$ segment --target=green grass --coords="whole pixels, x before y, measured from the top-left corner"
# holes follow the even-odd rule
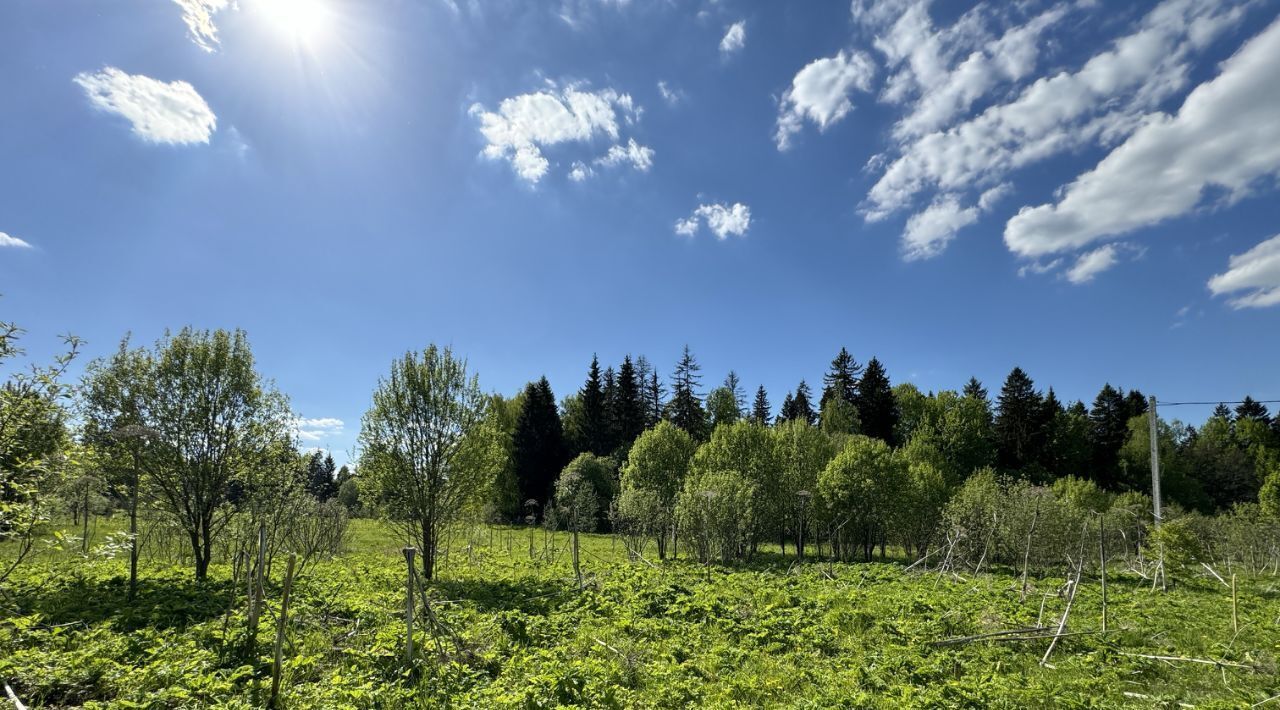
[[[395,536],[373,521],[355,521],[348,553],[312,569],[296,583],[285,661],[285,704],[289,707],[618,707],[1179,707],[1245,707],[1280,693],[1274,660],[1280,645],[1280,587],[1274,577],[1240,578],[1240,633],[1232,632],[1229,591],[1216,581],[1188,576],[1166,594],[1152,593],[1145,581],[1113,569],[1109,582],[1111,633],[1062,638],[1047,668],[1040,665],[1047,641],[983,642],[937,648],[937,640],[1035,624],[1045,592],[1055,591],[1063,579],[1038,580],[1024,602],[1012,573],[959,577],[907,572],[900,563],[794,565],[774,552],[743,568],[704,567],[688,560],[651,564],[627,562],[620,542],[594,535],[583,538],[586,589],[579,591],[570,571],[567,534],[534,533],[536,556],[530,560],[527,529],[480,529],[452,543],[435,585],[436,613],[449,630],[437,646],[426,633],[417,638],[424,655],[409,669],[403,662],[404,563]],[[277,565],[256,656],[247,652],[243,596],[232,609],[228,566],[215,565],[210,582],[196,586],[187,567],[147,561],[138,600],[126,604],[126,560],[83,558],[68,552],[46,551],[11,579],[0,601],[0,676],[32,707],[253,707],[255,678],[269,689],[270,647],[283,565]],[[1100,594],[1096,579],[1084,580],[1067,624],[1074,633],[1100,630]],[[1218,659],[1248,665],[1249,669],[1143,659],[1127,653]],[[1056,621],[1066,601],[1052,594],[1045,603],[1044,624]]]

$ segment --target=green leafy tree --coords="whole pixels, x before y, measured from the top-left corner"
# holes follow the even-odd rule
[[[596,504],[594,508],[595,521],[579,519],[574,524],[580,524],[579,531],[592,532],[601,528],[608,523],[607,512],[618,494],[620,485],[617,470],[612,459],[584,452],[571,461],[561,473],[558,481],[563,481],[566,475],[571,473],[578,476],[590,486]],[[558,498],[556,507],[563,512]],[[575,511],[573,515],[580,515],[582,511]],[[561,490],[557,482],[557,493]]]
[[[832,436],[849,435],[858,433],[861,427],[856,404],[837,398],[831,398],[825,403],[819,416],[822,430]]]
[[[619,506],[630,525],[654,532],[660,559],[665,559],[668,539],[673,531],[676,502],[697,446],[688,432],[666,420],[643,433],[632,446],[621,472],[622,498]]]
[[[919,427],[932,424],[931,420],[936,414],[937,409],[934,402],[934,396],[923,394],[913,383],[902,383],[892,388],[894,399],[897,405],[899,414],[898,423],[895,434],[895,441],[902,442],[908,441]]]
[[[485,415],[491,400],[481,392],[476,374],[468,372],[466,360],[455,357],[450,349],[429,345],[420,355],[410,352],[392,363],[390,374],[380,379],[370,408],[363,418],[360,436],[360,473],[377,489],[386,517],[404,531],[407,538],[421,543],[422,572],[428,581],[434,578],[437,549],[448,527],[478,508],[493,476],[502,464],[502,448],[498,434]]]
[[[798,421],[786,421],[771,430],[776,454],[782,475],[777,506],[784,514],[785,532],[794,536],[797,557],[803,557],[805,540],[814,541],[819,512],[815,507],[819,476],[837,452],[835,441],[823,429]],[[841,400],[833,399],[828,402],[829,407],[841,407]]]
[[[769,429],[753,421],[740,421],[716,429],[712,434],[711,439],[697,449],[690,464],[690,477],[717,472],[734,472],[750,483],[755,495],[751,502],[751,519],[756,522],[749,535],[750,552],[754,552],[759,543],[771,538],[780,540],[788,509],[789,491],[785,491],[783,473]]]
[[[151,392],[149,426],[155,430],[155,465],[148,478],[158,503],[191,542],[196,580],[205,580],[213,554],[215,540],[230,521],[234,509],[229,505],[234,490],[253,474],[275,470],[278,453],[290,437],[293,421],[285,399],[258,374],[245,332],[203,331],[186,328],[159,340],[152,355],[151,384],[141,388]]]
[[[870,560],[875,546],[883,543],[893,532],[891,528],[907,498],[908,472],[904,460],[893,451],[885,441],[861,435],[852,437],[819,476],[819,495],[831,512],[829,527],[835,555],[851,560],[860,548],[865,560]]]
[[[700,561],[707,562],[717,559],[726,564],[748,558],[751,553],[759,523],[756,502],[759,498],[757,487],[749,478],[735,470],[705,469],[690,474],[679,497],[678,514],[681,527],[692,541],[695,553]]]
[[[592,454],[587,453],[581,455],[567,466],[557,480],[555,490],[555,503],[560,519],[571,533],[572,566],[579,586],[582,587],[578,532],[589,532],[595,529],[601,504],[601,500],[596,483],[591,480],[591,470],[600,468],[600,460]]]
[[[740,419],[740,412],[732,392],[729,388],[721,386],[711,391],[707,398],[707,411],[709,415],[712,429],[725,425],[731,424]]]

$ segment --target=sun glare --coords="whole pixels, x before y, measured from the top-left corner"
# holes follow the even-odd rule
[[[329,27],[331,20],[331,10],[325,0],[256,0],[256,10],[266,24],[276,31],[296,42],[310,44],[322,39]]]

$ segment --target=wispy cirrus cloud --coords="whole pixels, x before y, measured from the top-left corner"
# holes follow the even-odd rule
[[[3,232],[0,232],[0,248],[31,248],[30,244],[22,239],[15,237]]]
[[[306,442],[316,442],[321,441],[329,437],[342,434],[345,426],[343,420],[331,417],[321,418],[307,418],[299,417],[294,420],[294,430],[299,440]]]
[[[152,143],[175,144],[207,143],[216,128],[216,117],[208,105],[191,84],[184,81],[165,82],[142,75],[132,75],[114,67],[107,67],[97,72],[78,74],[73,81],[82,87],[91,104],[99,110],[124,117],[129,121],[135,134]]]
[[[233,6],[230,0],[173,0],[182,10],[182,18],[188,29],[188,34],[192,42],[207,52],[214,52],[220,44],[217,27],[213,19],[216,14]]]

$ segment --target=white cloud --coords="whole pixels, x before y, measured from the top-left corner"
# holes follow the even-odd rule
[[[1008,172],[1081,145],[1119,140],[1140,125],[1140,117],[1184,87],[1188,79],[1190,57],[1239,20],[1243,13],[1240,2],[1206,3],[1193,0],[1166,0],[1142,18],[1137,28],[1088,60],[1081,69],[1039,79],[1024,88],[1012,101],[990,106],[977,115],[951,127],[902,141],[898,153],[869,192],[863,212],[873,222],[909,205],[918,193],[931,189],[951,192],[1001,180]],[[922,58],[912,70],[913,86],[941,86],[950,74]],[[979,35],[966,30],[960,37]],[[968,40],[954,42],[962,47]]]
[[[294,429],[299,439],[308,442],[314,442],[322,440],[328,437],[343,433],[344,427],[343,420],[335,418],[305,418],[299,417],[294,420]]]
[[[172,0],[182,8],[182,18],[187,26],[189,36],[194,43],[207,52],[214,52],[220,43],[217,33],[217,28],[213,19],[214,15],[230,6],[230,0]]]
[[[12,247],[15,248],[31,248],[31,245],[27,242],[19,238],[15,237],[3,232],[0,232],[0,248]]]
[[[575,161],[572,165],[568,177],[575,182],[581,182],[594,175],[595,170],[581,161]]]
[[[1092,170],[1076,179],[1057,203],[1024,209],[1007,222],[1005,244],[1018,255],[1031,256],[1075,249],[1102,238],[1153,225],[1196,209],[1209,188],[1223,189],[1226,201],[1233,201],[1249,193],[1259,179],[1280,173],[1280,82],[1280,20],[1275,21],[1225,62],[1219,76],[1193,89],[1176,115],[1154,114]]]
[[[84,89],[94,108],[122,116],[130,121],[135,134],[150,142],[174,144],[207,143],[216,126],[216,117],[204,100],[189,83],[183,81],[165,82],[141,75],[131,75],[113,67],[107,67],[97,73],[80,73],[73,80]]]
[[[936,30],[929,15],[927,0],[900,3],[897,12],[886,14],[872,13],[855,3],[854,19],[876,31],[875,46],[885,57],[890,74],[881,99],[889,103],[912,103],[909,112],[894,125],[893,134],[900,140],[908,140],[947,126],[956,117],[968,111],[976,102],[1002,83],[1017,82],[1033,72],[1039,58],[1041,34],[1067,14],[1065,5],[1056,6],[1032,18],[1024,24],[1007,28],[1000,37],[992,37],[986,27],[1004,15],[981,5],[964,14],[950,27]]]
[[[953,238],[957,231],[976,222],[979,216],[979,209],[975,207],[962,208],[955,195],[945,195],[939,197],[927,208],[908,219],[902,239],[902,248],[903,258],[908,261],[927,259],[939,255]]]
[[[1108,244],[1079,256],[1076,262],[1065,274],[1068,281],[1078,285],[1091,281],[1096,275],[1109,269],[1117,263],[1117,251],[1115,245]]]
[[[841,51],[836,56],[817,59],[802,68],[794,77],[792,83],[780,100],[775,141],[779,150],[786,150],[790,145],[791,137],[800,131],[805,120],[813,121],[821,131],[843,118],[854,108],[849,96],[854,89],[866,91],[875,72],[875,66],[871,59],[861,52],[848,53]]]
[[[640,111],[628,94],[621,94],[611,88],[590,92],[574,84],[562,88],[550,83],[547,89],[504,99],[495,112],[489,112],[479,102],[470,108],[470,113],[480,121],[480,133],[488,140],[482,154],[491,159],[509,161],[517,176],[534,185],[549,171],[550,162],[543,154],[543,148],[569,142],[589,142],[602,135],[616,142],[620,137],[620,121],[629,125],[639,118]]]
[[[612,145],[606,155],[596,160],[596,164],[609,167],[625,164],[629,164],[638,171],[647,172],[653,165],[654,149],[639,144],[632,138],[624,145]]]
[[[707,227],[718,239],[723,240],[731,235],[742,236],[748,231],[751,219],[749,207],[741,203],[735,203],[731,206],[723,203],[699,205],[688,218],[678,220],[674,228],[676,233],[685,236],[694,236],[704,222]]]
[[[1050,272],[1058,268],[1062,263],[1062,258],[1056,258],[1047,262],[1033,261],[1023,264],[1017,272],[1019,277],[1025,277],[1029,274],[1034,274],[1038,275]]]
[[[995,186],[985,191],[980,195],[978,203],[979,208],[984,211],[988,211],[998,202],[1013,191],[1011,183],[1006,182]]]
[[[675,106],[684,100],[685,96],[682,90],[672,87],[664,79],[657,82],[658,90],[664,101],[670,106]]]
[[[1214,296],[1243,291],[1249,292],[1230,300],[1232,308],[1263,307],[1280,305],[1280,235],[1276,235],[1256,245],[1244,253],[1229,257],[1228,271],[1213,276],[1207,284]]]
[[[726,56],[742,50],[745,45],[746,34],[745,29],[745,21],[741,20],[729,26],[719,45],[719,49],[722,55]]]

